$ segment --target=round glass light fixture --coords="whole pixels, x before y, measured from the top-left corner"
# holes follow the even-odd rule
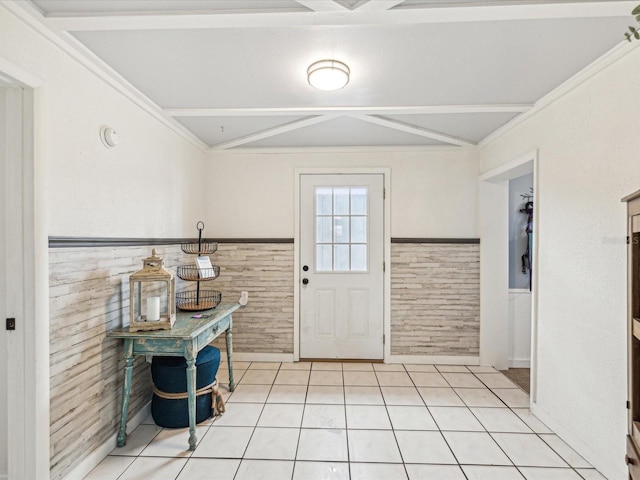
[[[309,84],[315,88],[320,90],[329,91],[336,90],[342,88],[348,84],[350,76],[350,69],[345,63],[335,60],[320,60],[312,64],[308,67],[307,74]]]

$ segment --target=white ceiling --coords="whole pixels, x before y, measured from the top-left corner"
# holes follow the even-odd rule
[[[621,42],[626,26],[634,21],[629,13],[638,1],[605,2],[436,0],[34,0],[21,6],[91,61],[117,74],[153,103],[170,122],[187,129],[212,149],[273,147],[474,145],[537,101]],[[336,92],[320,92],[307,85],[306,69],[313,61],[332,57],[348,64],[352,72],[350,84]]]

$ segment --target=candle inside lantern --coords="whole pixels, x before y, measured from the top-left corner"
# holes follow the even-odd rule
[[[159,321],[160,317],[160,297],[156,296],[147,298],[147,310],[146,321]]]

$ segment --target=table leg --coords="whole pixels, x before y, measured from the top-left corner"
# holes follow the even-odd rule
[[[133,367],[134,358],[133,355],[133,342],[130,340],[124,340],[124,351],[125,365],[121,407],[121,419],[120,426],[117,438],[117,447],[123,447],[126,443],[126,430],[128,411],[132,381]]]
[[[195,356],[192,350],[190,354],[191,358],[186,358],[187,362],[186,376],[187,380],[188,408],[189,426],[189,450],[195,450],[197,441],[196,430],[196,377]]]
[[[233,353],[232,334],[232,320],[230,316],[230,321],[228,329],[226,331],[225,336],[227,356],[229,375],[229,390],[234,392],[235,386],[233,372],[232,351]]]

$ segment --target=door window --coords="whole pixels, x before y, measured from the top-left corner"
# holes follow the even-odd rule
[[[368,187],[323,187],[315,187],[315,204],[316,220],[315,224],[316,254],[315,271],[320,272],[366,272],[368,268]]]

